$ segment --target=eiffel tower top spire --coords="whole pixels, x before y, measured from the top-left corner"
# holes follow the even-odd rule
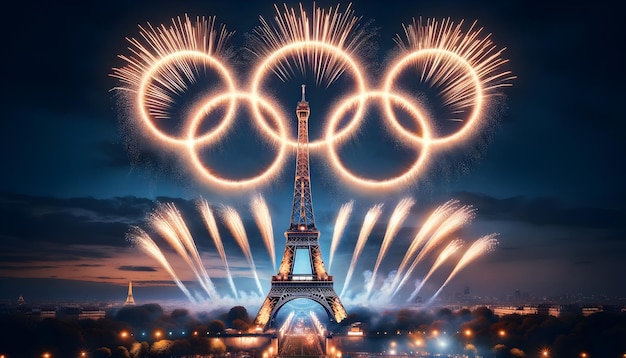
[[[292,212],[289,230],[303,231],[305,230],[316,231],[313,210],[310,184],[308,126],[308,120],[310,112],[309,104],[305,99],[305,86],[303,83],[302,88],[302,100],[297,104],[296,113],[298,120],[298,140],[295,179]]]

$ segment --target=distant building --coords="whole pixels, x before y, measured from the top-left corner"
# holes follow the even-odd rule
[[[97,307],[66,306],[57,310],[56,317],[66,319],[76,319],[80,320],[87,319],[91,319],[96,320],[105,317],[106,313],[105,311]]]
[[[363,331],[361,322],[356,322],[352,324],[348,332],[347,333],[348,336],[362,336],[364,335],[364,331]]]
[[[55,318],[56,316],[56,314],[57,308],[53,306],[43,306],[41,307],[40,316],[42,318]]]
[[[538,308],[535,306],[524,305],[526,306],[495,306],[490,308],[494,314],[498,316],[514,314],[524,315],[531,314],[538,314]]]

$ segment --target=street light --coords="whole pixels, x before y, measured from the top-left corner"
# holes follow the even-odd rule
[[[500,330],[498,333],[500,337],[504,337],[506,334],[505,330]]]

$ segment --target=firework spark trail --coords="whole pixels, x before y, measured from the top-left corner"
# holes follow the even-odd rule
[[[257,225],[261,233],[264,243],[271,258],[274,271],[276,270],[276,258],[272,222],[270,212],[263,197],[259,194],[252,199],[251,206],[251,210]]]
[[[178,237],[182,242],[188,253],[189,253],[201,279],[203,280],[204,284],[203,286],[209,295],[210,298],[218,298],[219,296],[205,268],[194,240],[180,213],[173,204],[170,204],[170,208],[166,211],[171,221],[175,224],[175,228],[178,233]]]
[[[461,240],[452,240],[440,254],[436,260],[432,265],[430,269],[410,296],[407,301],[412,301],[417,295],[425,283],[436,270],[452,255],[460,248],[463,244]]]
[[[242,220],[236,210],[228,206],[224,206],[222,212],[223,218],[231,233],[242,250],[252,270],[257,287],[261,295],[264,295],[252,255],[247,236]]]
[[[444,220],[450,213],[450,212],[456,208],[457,200],[450,200],[436,208],[434,212],[429,216],[419,230],[409,246],[398,268],[392,284],[394,289],[392,296],[396,294],[398,281],[404,275],[404,271],[409,261],[420,247],[424,244],[426,239]]]
[[[132,225],[131,230],[127,235],[127,239],[147,254],[151,256],[160,263],[163,268],[168,272],[181,291],[186,295],[190,302],[194,302],[196,301],[186,287],[178,277],[162,252],[156,244],[145,231]]]
[[[507,63],[501,56],[504,49],[498,50],[488,35],[481,34],[482,29],[476,29],[474,22],[468,31],[463,31],[463,22],[456,25],[448,19],[440,22],[429,18],[424,25],[420,19],[417,23],[414,19],[413,25],[404,25],[406,40],[398,34],[395,40],[400,48],[401,57],[389,67],[383,87],[385,92],[395,92],[399,78],[407,68],[416,68],[419,73],[416,80],[429,85],[440,93],[443,106],[447,107],[451,121],[463,122],[460,128],[451,134],[443,134],[429,138],[411,133],[401,126],[396,118],[389,101],[385,103],[387,117],[391,128],[403,138],[416,143],[425,143],[441,148],[449,148],[451,144],[465,141],[475,134],[485,116],[487,99],[499,88],[509,86],[514,78],[509,71],[501,71],[500,67]]]
[[[140,26],[140,33],[142,40],[129,37],[131,56],[120,55],[119,58],[128,63],[124,68],[114,68],[112,76],[120,80],[124,87],[122,89],[135,92],[143,81],[146,74],[152,72],[152,67],[162,59],[178,52],[188,51],[199,55],[220,56],[224,54],[227,42],[234,32],[228,32],[223,24],[217,31],[214,17],[197,17],[194,24],[186,15],[184,19],[178,18],[172,20],[172,25],[155,27],[148,23],[146,27]],[[188,88],[188,83],[196,82],[195,76],[201,71],[193,60],[195,56],[191,56],[185,59],[179,59],[172,65],[168,65],[152,75],[151,79],[157,84],[149,88],[146,100],[151,108],[151,112],[156,119],[169,118],[168,110],[175,101],[173,95],[180,94]]]
[[[155,230],[169,243],[192,270],[198,281],[209,297],[214,299],[219,297],[203,265],[196,247],[190,234],[180,214],[172,202],[165,204],[159,204],[157,208],[150,216],[150,223]]]
[[[207,201],[202,199],[198,202],[197,207],[200,212],[206,227],[213,241],[220,256],[226,271],[228,281],[235,298],[239,298],[232,276],[223,244],[217,225],[214,215]]]
[[[277,24],[273,25],[260,16],[261,25],[253,30],[251,38],[253,44],[251,51],[261,58],[268,57],[281,50],[295,43],[313,43],[328,44],[350,55],[355,54],[364,42],[368,40],[372,35],[361,27],[359,23],[360,18],[355,16],[350,4],[343,13],[339,12],[339,6],[326,10],[314,7],[311,21],[301,3],[298,14],[293,8],[289,9],[285,3],[282,13],[277,5],[274,6],[277,14],[273,17]],[[305,74],[308,62],[312,69],[317,85],[324,81],[327,86],[341,76],[345,69],[345,62],[331,53],[318,46],[308,46],[292,54],[295,58],[290,62],[287,55],[283,55],[280,62],[273,71],[283,82],[297,71]]]
[[[470,206],[462,206],[449,215],[443,223],[436,228],[435,232],[430,237],[407,271],[401,279],[396,290],[396,292],[400,289],[410,276],[415,268],[422,260],[429,253],[447,237],[447,235],[457,230],[468,222],[474,217],[475,209]]]
[[[482,91],[488,92],[501,87],[511,86],[511,80],[516,78],[508,71],[500,72],[500,68],[509,61],[501,57],[504,49],[497,50],[491,39],[490,34],[482,35],[482,28],[476,29],[475,21],[467,31],[463,30],[463,20],[456,25],[448,18],[439,22],[433,19],[427,19],[425,23],[420,19],[409,25],[403,25],[405,39],[398,34],[394,40],[399,47],[406,52],[415,51],[427,51],[436,49],[445,51],[432,51],[425,55],[426,59],[418,64],[421,75],[420,81],[430,83],[433,87],[440,88],[444,106],[453,105],[457,109],[461,109],[475,106],[473,76],[468,75],[449,54],[452,53],[470,65],[479,81]]]
[[[367,213],[364,219],[357,241],[355,248],[347,274],[344,283],[342,291],[340,295],[341,297],[345,293],[350,281],[352,276],[358,259],[373,228],[381,214],[382,210],[383,204],[377,204],[371,208]]]
[[[411,208],[415,203],[414,199],[409,197],[401,200],[396,206],[390,218],[379,252],[372,274],[370,281],[366,286],[366,297],[369,297],[372,289],[375,283],[376,276],[380,265],[396,235],[400,229],[402,224],[408,215]]]
[[[493,233],[484,236],[475,241],[463,255],[455,267],[446,280],[430,299],[429,302],[433,301],[441,291],[456,274],[470,263],[485,253],[493,251],[498,243],[497,239],[495,237],[499,234]]]
[[[329,271],[331,270],[334,254],[338,246],[341,239],[342,235],[351,213],[353,208],[354,201],[352,199],[351,201],[342,205],[337,216],[334,228],[333,235],[331,243],[328,270]]]

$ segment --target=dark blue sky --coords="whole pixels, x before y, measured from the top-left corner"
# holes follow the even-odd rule
[[[492,1],[467,2],[357,1],[352,4],[355,13],[377,30],[378,51],[371,59],[382,63],[394,45],[392,39],[414,17],[478,21],[498,47],[506,47],[507,67],[516,77],[511,88],[503,89],[489,126],[475,139],[439,158],[415,187],[373,195],[354,190],[333,176],[321,156],[311,156],[314,207],[325,260],[328,256],[335,216],[342,204],[353,199],[356,206],[332,266],[339,291],[365,211],[377,203],[385,203],[384,211],[360,262],[374,262],[391,210],[402,197],[410,196],[417,200],[389,255],[400,255],[427,213],[450,198],[477,208],[477,217],[458,234],[469,242],[487,233],[500,233],[498,250],[477,260],[448,284],[448,295],[469,286],[476,295],[507,295],[517,289],[536,295],[567,293],[626,295],[625,286],[615,278],[626,260],[624,162],[623,68],[619,48],[626,38],[621,15],[606,1],[581,6]],[[2,24],[5,35],[3,110],[0,130],[3,174],[0,186],[0,300],[14,300],[21,293],[32,299],[64,298],[69,299],[95,298],[108,289],[107,297],[125,297],[123,286],[132,278],[148,296],[148,286],[169,283],[168,275],[156,263],[124,239],[130,225],[145,226],[145,216],[160,202],[173,201],[179,206],[219,285],[224,284],[215,251],[193,205],[201,195],[217,208],[221,204],[236,206],[244,219],[264,288],[269,288],[269,277],[273,272],[248,208],[251,193],[225,194],[195,179],[169,155],[149,149],[124,127],[127,119],[112,89],[119,83],[110,76],[112,68],[125,65],[116,56],[128,52],[125,37],[137,37],[139,24],[162,24],[177,16],[212,16],[235,32],[231,42],[236,49],[244,44],[245,34],[259,24],[258,16],[269,18],[275,13],[271,2],[224,1],[198,2],[111,1],[80,6],[36,3],[12,13]],[[268,202],[272,214],[278,261],[283,249],[282,232],[288,227],[293,183],[293,155],[273,185],[260,190]],[[357,157],[352,162],[366,173],[386,170],[403,157],[381,144],[363,142],[373,155]],[[235,143],[235,138],[220,153],[227,157],[232,150],[246,164],[269,158],[261,149]],[[228,255],[236,269],[236,277],[249,276],[242,253],[221,225]],[[299,87],[277,89],[278,100],[290,112],[299,99]],[[311,87],[309,100],[314,111],[322,112],[327,99],[322,89]],[[163,297],[183,297],[176,288],[162,287]],[[51,294],[48,288],[62,283],[67,289]],[[364,264],[356,269],[360,285],[362,271],[372,268]],[[317,3],[325,8],[336,3],[324,1]],[[392,267],[384,263],[380,271],[387,273]],[[239,278],[243,289],[251,280]],[[119,294],[112,293],[110,284],[119,289]],[[183,275],[191,286],[193,277]],[[150,294],[160,295],[153,287]]]

